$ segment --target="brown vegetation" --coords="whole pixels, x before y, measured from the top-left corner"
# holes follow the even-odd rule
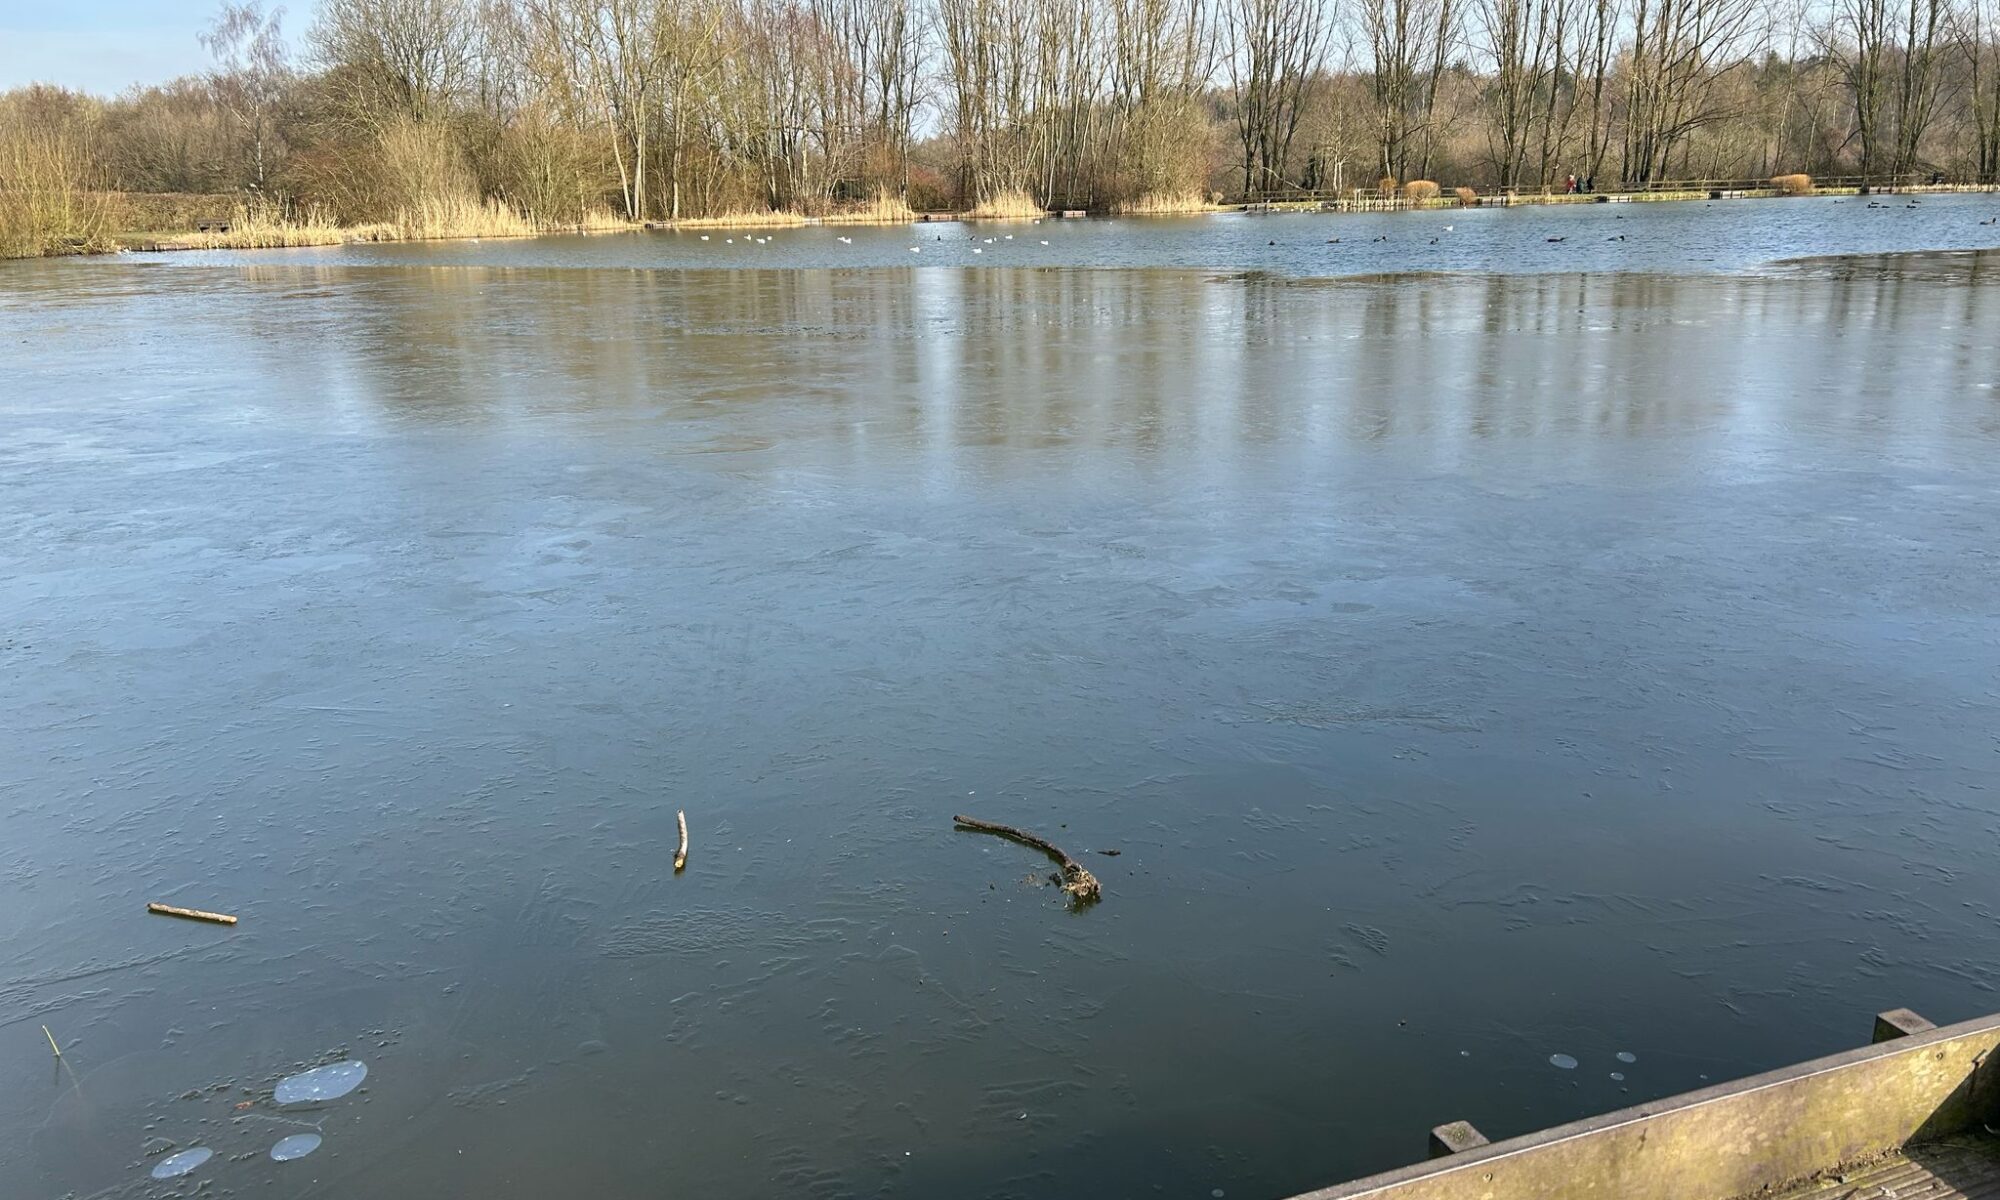
[[[31,110],[36,106],[36,88],[0,99],[0,257],[29,257],[109,248],[109,199],[91,189],[88,129],[59,115],[38,118]]]
[[[334,244],[349,240],[349,231],[336,224],[323,210],[316,208],[290,215],[268,201],[237,206],[222,228],[180,234],[172,239],[172,244],[207,249],[240,249],[285,248]]]
[[[1785,195],[1811,195],[1815,189],[1811,175],[1798,173],[1775,176],[1770,181],[1772,186]]]
[[[1185,191],[1171,194],[1150,192],[1128,199],[1115,202],[1110,210],[1119,215],[1172,215],[1205,212],[1215,207],[1207,196],[1198,191]]]
[[[1433,180],[1412,180],[1404,185],[1402,191],[1405,198],[1414,201],[1427,201],[1437,198],[1440,193],[1440,186]]]
[[[1460,205],[1464,207],[1471,207],[1476,205],[1478,201],[1478,193],[1474,188],[1461,186],[1454,189],[1454,193]]]
[[[1016,188],[1000,192],[982,199],[967,211],[967,216],[973,219],[1018,220],[1045,217],[1048,211],[1028,190]]]

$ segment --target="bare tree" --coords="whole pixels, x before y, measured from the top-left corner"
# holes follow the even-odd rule
[[[1995,0],[1968,0],[1957,24],[1957,40],[1964,63],[1969,107],[1973,120],[1975,170],[1981,183],[2000,183],[2000,3]]]
[[[1332,11],[1318,0],[1222,0],[1223,58],[1234,103],[1236,128],[1242,153],[1243,188],[1247,192],[1289,183],[1288,167],[1309,81],[1323,70],[1331,35]]]
[[[1549,144],[1554,139],[1553,118],[1556,111],[1562,62],[1564,23],[1568,14],[1568,0],[1480,0],[1476,7],[1483,51],[1492,74],[1489,137],[1500,189],[1510,190],[1520,185],[1534,131],[1541,129],[1545,161]]]
[[[444,116],[477,76],[479,26],[473,0],[324,0],[309,39],[317,58],[336,77],[356,114],[398,114],[422,121]]]
[[[291,74],[289,52],[281,33],[282,7],[265,12],[259,0],[231,3],[225,0],[214,22],[199,38],[216,62],[206,78],[217,103],[239,124],[250,144],[251,176],[254,186],[263,190],[267,181],[267,158],[273,135],[274,115]]]
[[[1428,175],[1436,143],[1436,110],[1440,85],[1459,37],[1461,18],[1459,0],[1363,0],[1363,26],[1373,61],[1372,87],[1378,126],[1379,167],[1384,176],[1399,180]]]
[[[1198,159],[1202,152],[1206,121],[1202,94],[1214,75],[1216,48],[1215,16],[1206,0],[1115,0],[1111,7],[1111,46],[1108,63],[1110,103],[1116,118],[1113,155],[1132,198],[1181,196],[1204,187],[1206,171]]]
[[[1940,37],[1946,32],[1944,0],[1835,0],[1819,29],[1819,40],[1827,58],[1838,66],[1847,86],[1853,112],[1854,135],[1859,144],[1861,173],[1899,175],[1914,169],[1918,161],[1918,146],[1935,110],[1940,82]]]
[[[1627,73],[1623,177],[1629,182],[1644,182],[1668,176],[1673,153],[1685,148],[1692,132],[1730,116],[1730,107],[1715,102],[1719,76],[1744,64],[1737,52],[1760,11],[1758,0],[1635,0]]]

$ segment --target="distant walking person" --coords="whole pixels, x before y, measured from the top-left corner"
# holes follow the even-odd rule
[[[1576,177],[1573,173],[1566,176],[1565,184],[1566,194],[1575,194],[1579,185]]]

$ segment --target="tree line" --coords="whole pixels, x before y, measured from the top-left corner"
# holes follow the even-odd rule
[[[2000,0],[322,0],[298,51],[283,33],[282,12],[227,2],[204,37],[212,70],[105,99],[41,85],[0,95],[0,192],[23,189],[33,170],[59,170],[94,188],[126,192],[237,193],[321,208],[346,222],[373,220],[443,188],[555,222],[607,211],[629,219],[671,219],[743,212],[1043,207],[1163,211],[1226,195],[1429,180],[1481,190],[1550,188],[1573,174],[1602,188],[1680,178],[1934,174],[1989,183],[2000,177]]]

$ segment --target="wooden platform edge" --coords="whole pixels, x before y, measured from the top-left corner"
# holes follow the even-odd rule
[[[1600,1196],[1622,1200],[1727,1200],[1789,1185],[1840,1165],[1953,1134],[1993,1118],[2000,1095],[2000,1013],[1901,1037],[1466,1150],[1443,1158],[1296,1195],[1292,1200],[1519,1200],[1550,1196]]]

